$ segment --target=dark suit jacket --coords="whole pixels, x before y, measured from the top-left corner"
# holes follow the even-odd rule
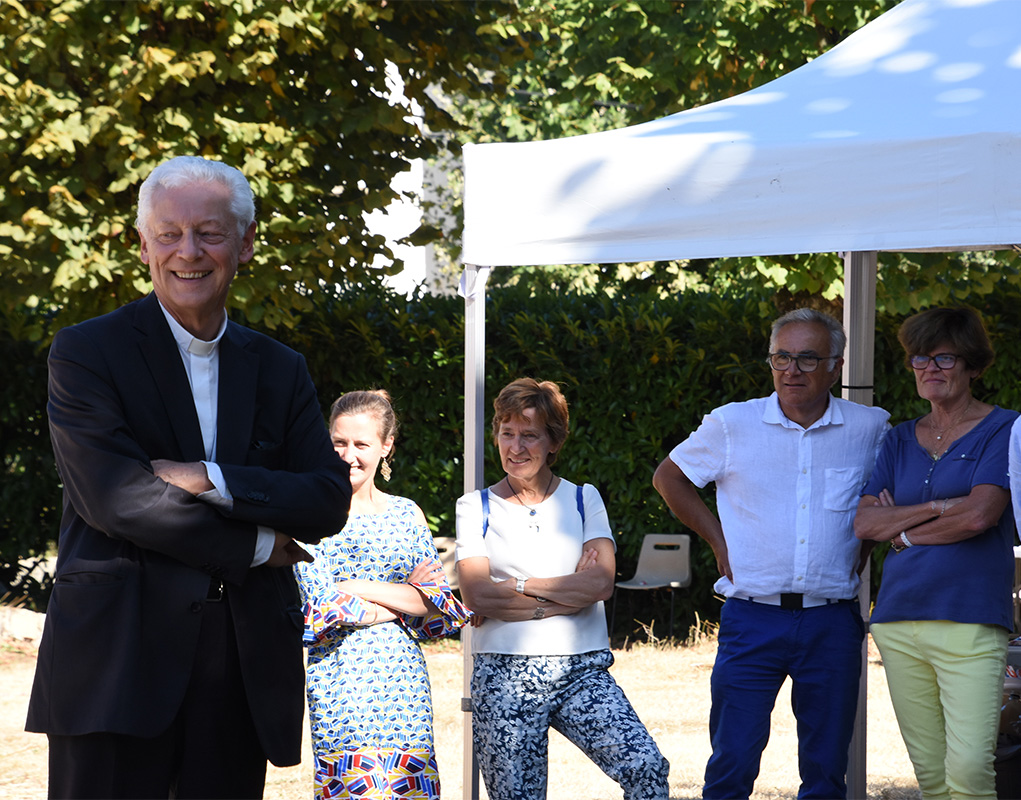
[[[204,455],[200,426],[179,350],[154,294],[103,316],[58,332],[49,353],[49,423],[64,495],[55,584],[48,608],[26,729],[66,736],[101,731],[148,737],[167,729],[182,701],[194,658],[205,599],[212,575],[226,582],[249,704],[264,749],[271,762],[281,766],[299,763],[304,696],[300,603],[291,568],[251,567],[258,523],[311,543],[342,529],[351,495],[347,465],[334,452],[303,357],[273,340],[230,322],[220,344],[216,458],[235,502],[229,515],[152,475],[151,460],[203,461]]]

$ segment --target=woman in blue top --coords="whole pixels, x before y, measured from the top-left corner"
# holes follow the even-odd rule
[[[972,384],[993,361],[993,352],[979,314],[968,308],[935,308],[907,319],[898,333],[920,396],[931,403],[931,413],[897,426],[887,437],[857,510],[855,529],[859,539],[891,543],[870,628],[882,656],[895,713],[924,798],[996,798],[994,760],[1008,636],[1012,626],[1013,533],[1008,476],[1008,438],[1017,413],[981,402],[972,395]]]

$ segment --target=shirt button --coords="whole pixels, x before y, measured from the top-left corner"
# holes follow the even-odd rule
[[[807,468],[803,468],[802,470],[802,474],[806,474],[807,472]]]
[[[801,581],[803,580],[803,576],[797,576],[796,580]]]
[[[802,504],[800,508],[804,510],[806,508],[806,504]]]
[[[799,543],[804,544],[806,540],[803,538],[799,540]]]
[[[197,613],[201,612],[203,608],[203,603],[196,601],[191,604],[190,609],[192,613]]]

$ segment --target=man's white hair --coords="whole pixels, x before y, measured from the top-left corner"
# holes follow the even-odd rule
[[[846,336],[842,324],[829,314],[809,308],[799,308],[785,314],[773,322],[769,344],[769,353],[775,352],[776,340],[780,330],[785,326],[792,323],[813,323],[822,325],[827,329],[830,341],[830,351],[826,356],[838,357],[843,355],[846,344]]]
[[[254,194],[247,180],[239,170],[225,163],[194,156],[179,156],[162,163],[154,169],[142,184],[139,190],[136,227],[145,234],[151,233],[154,197],[159,189],[177,187],[193,183],[217,183],[230,191],[230,212],[237,222],[239,235],[243,236],[255,218]]]

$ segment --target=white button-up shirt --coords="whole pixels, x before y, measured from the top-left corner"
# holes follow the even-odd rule
[[[783,414],[776,393],[768,397],[725,405],[705,416],[700,427],[670,453],[670,458],[698,488],[716,482],[718,512],[727,545],[733,581],[724,576],[715,583],[715,590],[725,596],[755,597],[794,592],[827,599],[848,599],[855,596],[860,582],[856,570],[860,548],[853,531],[853,521],[861,490],[872,470],[882,439],[889,427],[887,411],[832,397],[823,416],[806,430]]]
[[[208,478],[215,488],[200,495],[200,499],[228,513],[232,510],[233,500],[219,466],[215,463],[218,398],[219,343],[226,329],[226,314],[215,338],[210,341],[198,339],[180,325],[160,302],[161,308],[173,334],[183,361],[200,425],[206,460],[202,462],[206,468]],[[257,566],[267,562],[275,542],[275,535],[272,529],[261,525],[257,527],[257,541],[252,566]]]

